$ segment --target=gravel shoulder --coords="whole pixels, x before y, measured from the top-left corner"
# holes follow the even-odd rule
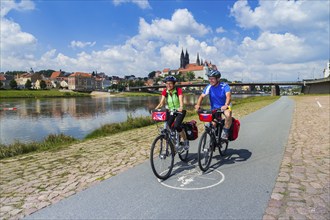
[[[324,220],[329,219],[330,215],[330,118],[330,96],[305,96],[294,98],[296,105],[288,141],[280,169],[279,174],[263,219],[265,220],[280,219],[313,219]]]

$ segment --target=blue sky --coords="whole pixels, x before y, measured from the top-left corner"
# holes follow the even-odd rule
[[[197,52],[203,60],[210,61],[218,66],[224,77],[230,80],[257,81],[282,80],[295,80],[305,78],[319,78],[329,59],[329,44],[330,38],[329,29],[330,1],[326,0],[301,1],[271,0],[256,1],[212,0],[207,1],[197,0],[193,1],[181,0],[164,1],[130,0],[91,0],[71,1],[27,0],[21,1],[1,0],[1,71],[16,70],[28,70],[32,68],[36,71],[45,69],[64,70],[68,72],[82,71],[87,72],[95,71],[117,76],[132,75],[143,77],[153,70],[163,70],[164,68],[177,69],[182,48],[189,51],[191,63],[195,62]]]

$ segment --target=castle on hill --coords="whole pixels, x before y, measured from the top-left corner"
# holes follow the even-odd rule
[[[205,79],[205,77],[208,71],[208,69],[217,69],[216,65],[212,64],[212,63],[207,61],[203,61],[199,56],[199,53],[197,53],[196,63],[190,63],[190,60],[188,51],[186,50],[185,54],[182,48],[182,50],[180,58],[180,66],[178,69],[174,70],[168,69],[170,68],[165,68],[162,72],[163,75],[167,75],[165,74],[172,75],[185,74],[188,72],[194,72],[195,76],[195,78],[201,78]]]

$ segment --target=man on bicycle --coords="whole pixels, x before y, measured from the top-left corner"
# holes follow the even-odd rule
[[[228,139],[229,135],[229,132],[232,121],[231,102],[231,93],[229,85],[223,82],[220,82],[221,74],[218,70],[213,70],[212,68],[207,75],[209,80],[210,84],[205,87],[202,94],[199,96],[196,106],[195,104],[195,109],[198,110],[205,96],[209,96],[210,103],[211,107],[211,110],[215,110],[220,108],[224,111],[225,119],[225,123],[222,135],[223,140],[224,139]]]
[[[183,93],[181,88],[175,88],[176,78],[173,76],[168,76],[163,80],[166,84],[166,88],[162,91],[162,96],[160,102],[155,109],[158,109],[165,105],[165,100],[166,100],[168,107],[169,111],[173,111],[177,110],[177,114],[176,115],[172,114],[169,115],[167,121],[168,126],[171,128],[174,121],[174,123],[173,129],[176,129],[180,134],[180,135],[184,141],[184,148],[187,149],[189,148],[189,142],[188,140],[185,132],[181,125],[184,118],[186,114],[186,110],[183,110]]]

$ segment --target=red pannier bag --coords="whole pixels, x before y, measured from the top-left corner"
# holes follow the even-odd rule
[[[189,121],[191,122],[183,122],[182,125],[186,133],[188,141],[189,140],[194,140],[198,138],[198,131],[197,122],[194,120]]]
[[[240,127],[240,122],[239,120],[234,118],[233,116],[232,118],[232,124],[230,130],[230,134],[228,138],[229,141],[233,141],[237,139],[239,133]]]

